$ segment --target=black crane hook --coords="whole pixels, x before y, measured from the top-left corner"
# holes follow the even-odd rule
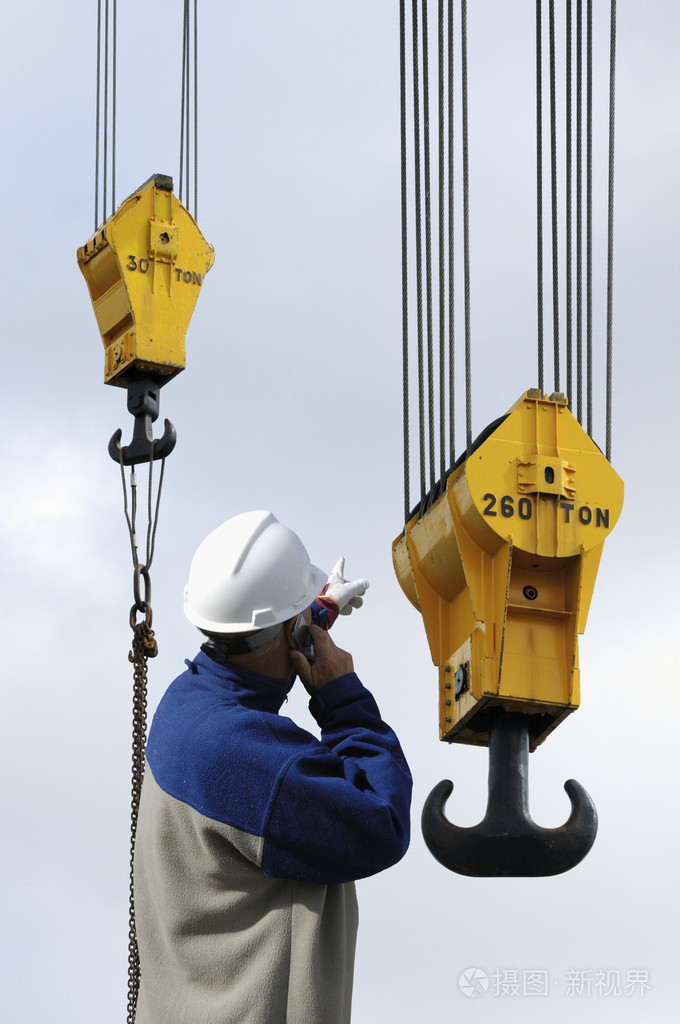
[[[528,814],[528,769],[529,735],[528,716],[498,708],[491,713],[489,727],[489,793],[486,815],[477,826],[459,827],[447,821],[443,809],[453,789],[453,783],[445,779],[433,789],[425,803],[422,814],[422,831],[429,850],[442,865],[460,874],[476,877],[543,876],[559,874],[577,865],[589,852],[597,834],[597,813],[591,798],[578,782],[569,779],[564,787],[571,801],[572,812],[563,826],[555,828],[543,828],[536,825]]]
[[[114,461],[127,466],[162,459],[169,455],[175,447],[177,437],[175,428],[169,420],[165,420],[163,437],[154,440],[152,433],[152,424],[159,417],[160,385],[149,376],[131,380],[128,385],[127,402],[128,409],[135,417],[132,440],[129,445],[121,447],[120,442],[123,430],[118,429],[111,438],[108,447],[109,454]]]

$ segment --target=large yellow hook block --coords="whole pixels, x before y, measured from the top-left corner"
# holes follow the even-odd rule
[[[214,261],[214,249],[205,239],[192,216],[172,193],[172,178],[157,173],[125,200],[113,215],[77,253],[77,259],[88,286],[105,351],[105,383],[125,387],[141,377],[151,378],[160,386],[185,368],[185,336],[201,286]]]
[[[423,513],[414,514],[392,546],[397,578],[410,601],[421,611],[434,663],[439,667],[439,728],[441,740],[488,745],[490,715],[496,709],[526,714],[532,751],[579,703],[578,634],[584,631],[603,544],[619,518],[623,500],[623,482],[569,410],[564,395],[543,396],[539,390],[528,390],[491,434],[449,475],[443,494]]]

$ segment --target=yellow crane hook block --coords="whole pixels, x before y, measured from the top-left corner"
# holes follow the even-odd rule
[[[77,253],[78,262],[87,283],[105,350],[105,383],[125,387],[140,376],[152,376],[161,386],[185,368],[185,335],[202,284],[214,261],[214,249],[204,238],[193,217],[173,194],[172,178],[157,173],[135,191]]]
[[[618,521],[623,502],[623,481],[572,414],[563,395],[544,396],[534,389],[527,391],[495,429],[450,474],[442,493],[424,513],[415,513],[393,545],[393,558],[398,580],[407,597],[422,614],[433,661],[439,668],[439,728],[442,741],[487,745],[489,710],[498,706],[530,715],[529,736],[532,751],[579,703],[578,633],[583,634],[604,541]]]

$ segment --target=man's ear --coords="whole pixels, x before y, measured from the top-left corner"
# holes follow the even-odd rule
[[[285,621],[283,632],[288,648],[293,650],[297,650],[297,646],[293,638],[293,630],[298,616],[294,616]]]

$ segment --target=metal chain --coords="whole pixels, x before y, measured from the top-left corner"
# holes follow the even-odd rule
[[[136,598],[130,612],[130,624],[133,631],[132,648],[127,656],[134,667],[131,793],[131,825],[129,903],[128,960],[128,994],[127,1017],[128,1024],[134,1024],[141,974],[136,928],[134,889],[134,861],[138,815],[144,772],[144,761],[146,730],[147,678],[147,658],[157,656],[158,648],[152,627],[152,613],[150,601],[150,582],[148,572],[143,566],[139,566],[135,574]],[[139,593],[139,577],[145,580],[145,596],[142,600]],[[136,622],[137,612],[144,615],[144,619]]]

